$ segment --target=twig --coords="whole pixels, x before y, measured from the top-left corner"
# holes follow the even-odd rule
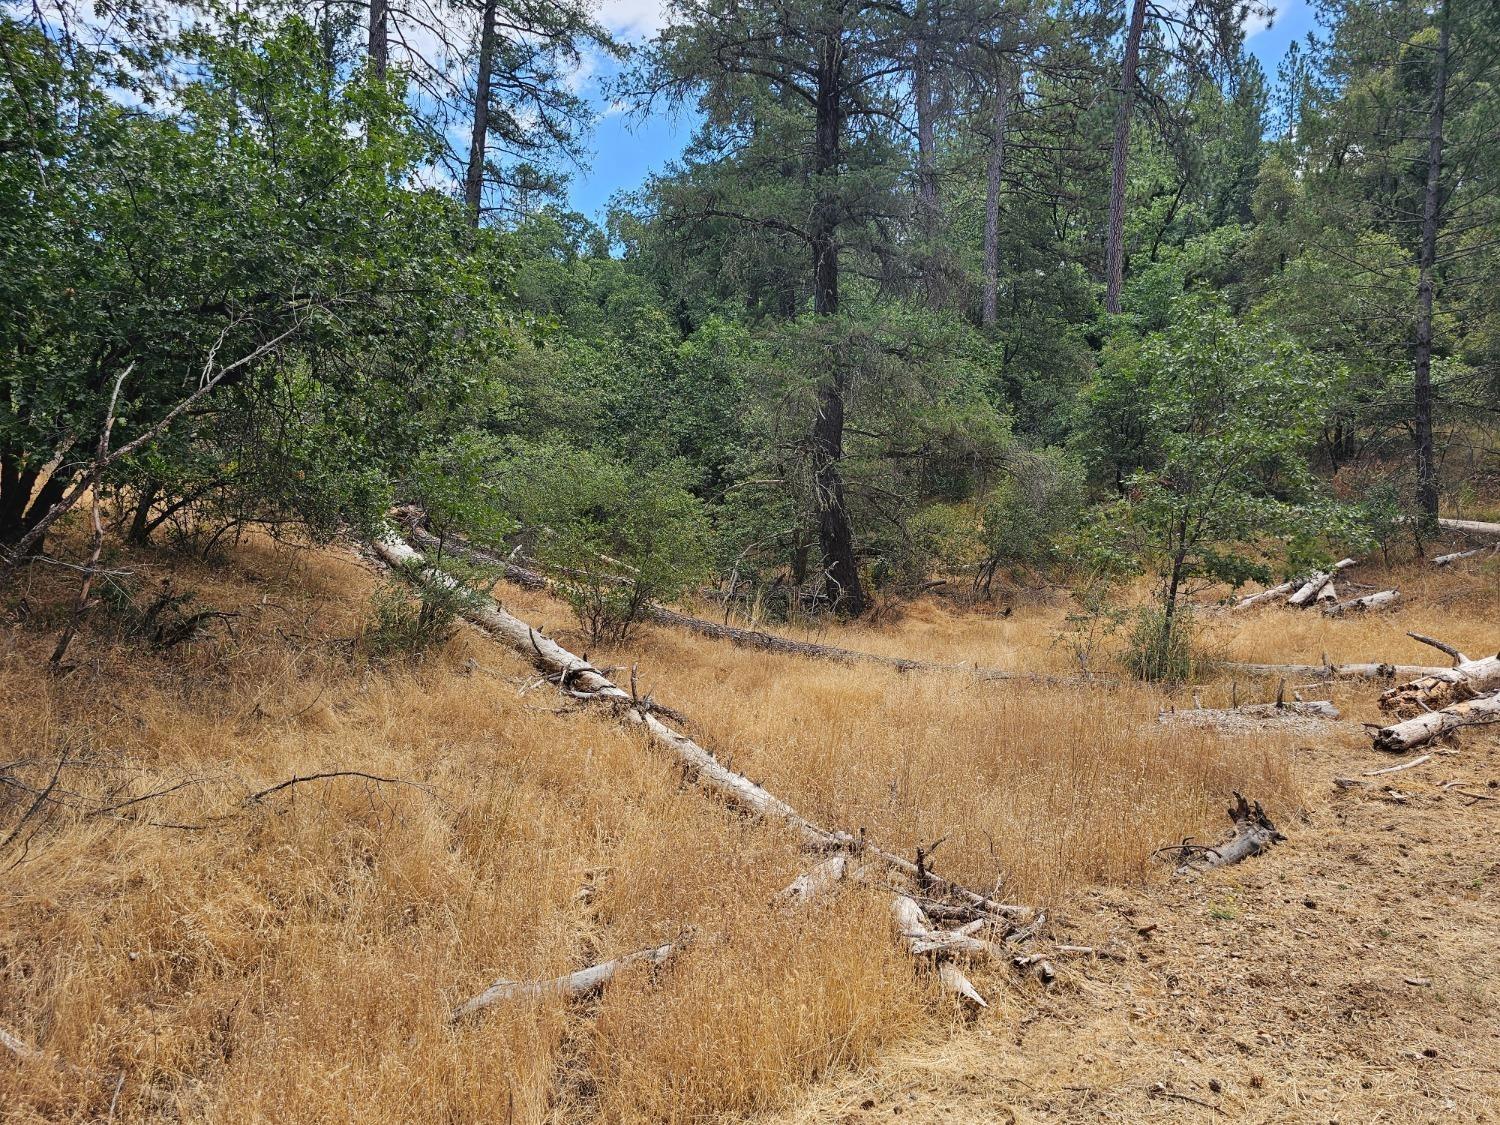
[[[384,777],[360,771],[348,770],[337,770],[308,775],[295,776],[272,786],[252,794],[245,798],[244,805],[258,803],[266,797],[284,789],[306,782],[343,777],[356,777],[380,783],[411,786],[432,795],[431,787],[405,779]]]
[[[1467,657],[1455,647],[1447,643],[1419,633],[1410,631],[1406,634],[1412,639],[1443,652],[1451,658],[1455,668],[1467,661]]]
[[[1421,765],[1431,760],[1431,754],[1424,754],[1414,759],[1386,768],[1363,772],[1363,776],[1370,777],[1398,772]]]

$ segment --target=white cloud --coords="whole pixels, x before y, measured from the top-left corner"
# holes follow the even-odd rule
[[[648,39],[663,27],[666,21],[668,4],[667,0],[600,0],[597,14],[601,23],[624,39],[636,41]]]

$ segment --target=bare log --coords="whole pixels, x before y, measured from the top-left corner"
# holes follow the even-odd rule
[[[1432,564],[1439,567],[1444,567],[1464,559],[1480,555],[1492,550],[1492,548],[1485,548],[1481,547],[1444,554],[1430,559]]]
[[[1273,845],[1284,840],[1285,836],[1273,824],[1258,801],[1251,802],[1236,790],[1234,794],[1235,802],[1227,811],[1235,830],[1228,841],[1216,847],[1202,847],[1186,844],[1178,846],[1191,857],[1179,866],[1175,873],[1180,876],[1198,871],[1232,865],[1266,850]]]
[[[1469,535],[1500,538],[1500,523],[1496,523],[1450,519],[1438,519],[1440,529]]]
[[[1324,614],[1330,616],[1342,616],[1352,613],[1358,613],[1389,608],[1401,599],[1399,590],[1391,589],[1363,596],[1336,602],[1323,608]]]
[[[455,1008],[450,1015],[450,1021],[459,1021],[497,1003],[541,999],[552,995],[570,999],[577,998],[597,991],[630,966],[640,964],[661,965],[684,947],[689,940],[685,937],[676,941],[630,953],[557,978],[537,981],[497,980],[486,989]]]
[[[1231,609],[1238,611],[1275,600],[1292,593],[1300,587],[1302,580],[1298,579],[1289,581],[1245,597],[1235,604]]]
[[[1453,658],[1454,666],[1448,669],[1434,669],[1388,690],[1380,697],[1378,705],[1382,711],[1400,718],[1409,718],[1481,696],[1500,689],[1500,655],[1471,660],[1453,646],[1439,640],[1413,633],[1413,638],[1447,653]]]
[[[1340,712],[1330,700],[1298,700],[1279,703],[1271,702],[1245,705],[1226,709],[1200,708],[1177,710],[1168,709],[1158,712],[1158,722],[1166,724],[1177,722],[1193,725],[1230,725],[1243,720],[1273,720],[1295,716],[1332,720],[1340,719]]]
[[[1230,661],[1219,664],[1222,669],[1252,676],[1284,678],[1393,680],[1403,677],[1416,677],[1447,670],[1430,666],[1413,666],[1384,663],[1363,663],[1310,665],[1306,664],[1266,664]]]
[[[853,851],[918,880],[922,884],[951,896],[978,914],[1007,919],[1031,913],[1023,907],[1002,903],[929,871],[919,871],[914,862],[853,837],[849,833],[820,826],[759,785],[718,761],[711,752],[658,719],[647,704],[617,686],[605,674],[490,601],[467,598],[460,601],[460,611],[466,618],[529,659],[574,698],[611,704],[630,721],[641,725],[654,743],[674,757],[697,783],[749,815],[788,824],[813,848],[828,851]],[[424,579],[457,589],[456,579],[427,564],[421,555],[390,531],[370,544],[379,557],[402,572],[412,573],[420,569]]]
[[[1500,722],[1500,691],[1454,703],[1440,710],[1425,713],[1381,729],[1375,734],[1373,742],[1375,749],[1394,752],[1405,752],[1447,735],[1464,726]]]
[[[1334,582],[1330,581],[1320,589],[1313,601],[1319,603],[1336,603],[1338,600],[1337,590]]]
[[[1303,584],[1288,600],[1288,604],[1299,608],[1312,603],[1339,572],[1355,565],[1357,560],[1346,558],[1334,564],[1329,571],[1316,573]]]

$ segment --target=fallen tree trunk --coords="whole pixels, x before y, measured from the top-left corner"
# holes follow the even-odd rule
[[[1267,602],[1292,593],[1300,587],[1302,580],[1297,579],[1282,583],[1278,585],[1248,596],[1242,599],[1231,608],[1236,611],[1243,610]]]
[[[1391,589],[1338,602],[1324,607],[1323,614],[1330,616],[1342,616],[1348,614],[1388,608],[1401,599],[1399,590]]]
[[[1320,665],[1296,664],[1265,664],[1228,661],[1218,664],[1223,670],[1261,677],[1324,679],[1356,679],[1393,680],[1399,677],[1413,677],[1446,671],[1445,669],[1429,666],[1412,666],[1381,663],[1324,664]]]
[[[1173,709],[1163,710],[1158,713],[1158,723],[1169,723],[1177,721],[1190,724],[1201,723],[1210,725],[1231,724],[1238,719],[1271,720],[1282,717],[1299,716],[1333,720],[1340,719],[1340,712],[1330,700],[1296,701],[1280,703],[1271,702],[1252,704],[1225,709],[1198,708],[1178,710]]]
[[[587,995],[600,989],[627,968],[637,964],[661,965],[687,944],[687,938],[675,942],[637,951],[557,978],[535,981],[501,979],[454,1009],[449,1020],[456,1022],[472,1015],[496,1003],[539,999],[554,996],[572,999]]]
[[[1444,554],[1431,559],[1432,564],[1439,567],[1447,566],[1461,560],[1483,554],[1493,549],[1481,547]]]
[[[1500,538],[1500,523],[1496,523],[1450,519],[1438,519],[1440,529],[1470,535]]]
[[[1447,735],[1462,727],[1500,722],[1500,691],[1452,704],[1440,710],[1424,713],[1381,729],[1374,735],[1373,744],[1375,749],[1393,752],[1405,752]]]
[[[1450,644],[1416,633],[1407,633],[1412,638],[1446,653],[1453,659],[1453,668],[1430,670],[1383,693],[1378,704],[1382,711],[1404,719],[1426,712],[1440,710],[1451,705],[1500,689],[1500,654],[1473,661]]]
[[[1238,792],[1234,792],[1235,803],[1226,810],[1235,829],[1231,838],[1217,847],[1204,847],[1185,843],[1178,847],[1193,857],[1180,865],[1174,873],[1179,876],[1199,871],[1232,865],[1264,851],[1286,838],[1270,820],[1259,801],[1251,802]]]
[[[1355,565],[1357,560],[1350,558],[1345,558],[1334,564],[1329,571],[1316,573],[1288,599],[1288,604],[1295,607],[1300,607],[1310,604],[1321,595],[1324,590],[1339,572]]]
[[[743,647],[844,663],[869,663],[909,671],[966,675],[985,681],[1007,681],[1059,685],[1112,683],[1111,678],[1045,674],[987,668],[969,665],[940,663],[864,652],[808,641],[802,641],[762,631],[736,627],[693,616],[653,602],[645,609],[648,619],[661,624],[677,627]],[[443,541],[444,550],[461,557],[499,567],[506,579],[529,589],[548,589],[554,584],[544,575],[502,557],[450,538]],[[412,527],[412,539],[425,547],[435,547],[438,539],[419,527]]]
[[[795,829],[807,845],[820,850],[856,852],[956,898],[978,915],[1011,918],[1030,914],[1025,908],[1003,903],[921,868],[911,861],[842,832],[817,825],[761,786],[723,765],[706,749],[657,718],[649,704],[618,687],[600,671],[488,600],[462,599],[459,611],[469,620],[503,641],[558,681],[558,686],[573,698],[613,704],[628,720],[642,725],[654,743],[671,753],[697,783],[744,811],[759,818],[782,821]],[[425,558],[391,532],[372,542],[372,547],[382,559],[402,572],[413,573],[419,569],[425,579],[455,588],[459,585],[451,576],[426,565]]]

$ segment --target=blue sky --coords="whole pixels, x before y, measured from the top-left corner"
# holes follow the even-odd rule
[[[593,156],[590,169],[574,171],[568,195],[571,208],[600,220],[610,199],[616,192],[636,189],[651,174],[679,155],[691,135],[691,121],[682,116],[655,116],[645,120],[609,108],[600,93],[599,82],[609,76],[604,68],[588,77],[587,87],[598,103],[602,114],[591,141]],[[1269,79],[1274,82],[1277,66],[1290,41],[1303,39],[1315,24],[1307,0],[1279,0],[1275,19],[1269,28],[1255,30],[1248,40],[1249,50],[1259,59]],[[660,26],[662,18],[660,0],[603,0],[599,17],[617,34],[629,42],[643,42]]]

